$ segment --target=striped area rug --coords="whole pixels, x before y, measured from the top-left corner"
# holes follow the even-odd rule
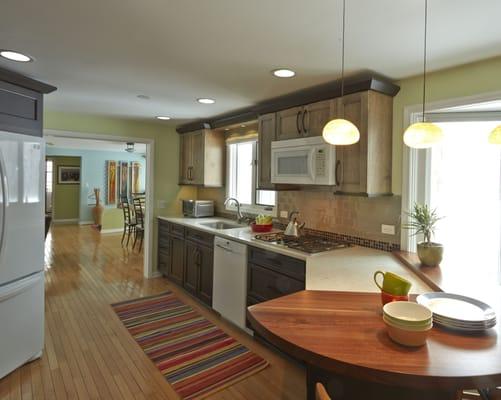
[[[210,322],[188,305],[180,301],[171,291],[159,295],[141,298],[112,305],[114,311],[136,341],[155,364],[182,399],[202,399],[251,375],[267,367],[268,363]]]

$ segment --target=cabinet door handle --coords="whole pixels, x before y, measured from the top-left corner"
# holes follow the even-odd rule
[[[341,166],[341,161],[339,160],[336,161],[335,172],[335,185],[338,186],[340,185],[340,180],[338,176],[339,174],[339,170]]]
[[[308,110],[304,110],[306,111],[303,111],[302,120],[302,124],[303,132],[306,136],[307,132],[307,129],[305,123],[305,118],[308,113]],[[309,124],[309,119],[308,121],[308,126]]]
[[[188,180],[190,180],[191,182],[192,178],[192,167],[190,167],[192,166],[188,167],[188,172],[187,170],[188,174]]]
[[[299,124],[299,120],[301,113],[301,111],[298,111],[296,117],[296,124],[297,132],[300,133],[301,133],[301,129]]]

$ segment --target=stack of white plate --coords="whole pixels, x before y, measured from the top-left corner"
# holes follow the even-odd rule
[[[437,324],[452,329],[468,332],[475,332],[482,331],[496,326],[496,315],[494,310],[488,305],[478,300],[461,295],[439,292],[433,292],[420,295],[417,297],[416,301],[430,309],[433,313],[433,321]]]

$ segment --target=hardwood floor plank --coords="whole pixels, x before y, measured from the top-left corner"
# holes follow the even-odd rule
[[[124,327],[110,307],[112,303],[172,290],[179,298],[270,362],[270,367],[238,383],[211,396],[210,400],[305,399],[304,370],[257,342],[250,336],[224,321],[215,313],[194,300],[181,289],[162,278],[144,279],[142,272],[143,256],[135,250],[125,249],[120,245],[120,235],[101,235],[89,226],[60,225],[52,227],[46,241],[45,254],[46,309],[45,346],[42,358],[26,365],[0,380],[0,400],[25,399],[59,400],[114,399],[151,400],[180,399],[179,397]]]

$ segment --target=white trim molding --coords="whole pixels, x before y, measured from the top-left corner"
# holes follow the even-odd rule
[[[77,224],[79,221],[78,217],[73,219],[54,219],[53,218],[52,223],[57,224]]]
[[[143,273],[144,277],[149,278],[153,277],[153,232],[154,226],[153,219],[154,197],[154,147],[155,143],[154,139],[105,134],[101,134],[85,132],[78,132],[62,130],[44,129],[44,136],[47,135],[71,138],[87,139],[127,142],[133,142],[146,144],[146,174],[145,187],[146,199],[145,207],[146,211],[145,216],[145,237],[144,239],[145,245]]]
[[[93,225],[94,223],[94,221],[90,220],[86,221],[79,221],[78,224],[81,225]]]
[[[109,229],[101,229],[100,233],[103,234],[108,234],[123,233],[123,228],[111,228]]]

